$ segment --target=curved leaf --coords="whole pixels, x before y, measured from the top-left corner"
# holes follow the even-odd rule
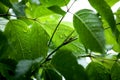
[[[116,29],[116,23],[114,17],[114,16],[110,7],[105,1],[106,0],[88,0],[90,3],[98,12],[102,17],[103,18],[107,21],[113,32],[115,35]]]
[[[73,19],[73,23],[76,30],[79,35],[81,41],[84,45],[87,49],[88,48],[93,51],[104,53],[104,45],[105,43],[103,30],[102,25],[102,23],[98,17],[93,11],[85,9],[79,11],[74,15]]]
[[[62,10],[59,6],[52,6],[47,9],[49,9],[58,14],[60,14],[64,16],[66,12]]]
[[[47,34],[43,28],[42,29],[41,25],[35,22],[30,22],[30,24],[26,23],[24,22],[26,21],[18,20],[10,20],[5,29],[5,33],[7,38],[8,38],[8,41],[11,47],[7,50],[7,53],[10,53],[9,58],[13,58],[17,60],[26,59],[34,59],[40,57],[45,57],[47,53],[48,48],[47,46],[48,38],[49,38]],[[29,21],[28,19],[27,22]]]
[[[119,42],[119,38],[118,37],[118,42],[117,42],[115,37],[112,33],[111,29],[107,29],[103,32],[105,33],[106,44],[106,48],[107,46],[108,50],[112,49],[117,52],[120,52],[120,47],[118,43]]]
[[[120,75],[119,77],[120,71],[120,62],[115,62],[112,67],[111,72],[111,76],[112,80],[120,80]]]
[[[53,12],[47,8],[43,6],[39,6],[31,5],[30,6],[26,8],[26,15],[29,17],[36,18],[45,16],[55,13]],[[33,12],[34,12],[34,13],[33,14]]]
[[[120,0],[104,0],[111,6],[112,6]]]
[[[117,29],[120,31],[120,9],[119,7],[115,14],[116,16]]]
[[[109,72],[104,66],[100,64],[95,62],[91,62],[91,64],[90,62],[86,69],[87,75],[88,73],[89,80],[111,80]]]
[[[59,25],[59,27],[56,32],[52,40],[54,46],[52,47],[56,47],[63,43],[63,42],[67,37],[73,30],[73,28],[69,26],[67,26],[63,24]],[[67,49],[71,51],[73,51],[71,52],[75,54],[74,55],[78,56],[80,54],[84,54],[85,52],[84,46],[80,43],[78,39],[74,41],[62,47],[62,48]],[[54,24],[49,24],[47,23],[43,25],[45,30],[46,30],[47,33],[51,36],[53,32],[53,31],[55,28],[57,24],[58,23]],[[71,36],[71,38],[76,38],[78,35],[75,31]]]
[[[0,15],[1,13],[0,17],[9,18],[9,17],[4,14],[8,14],[7,13],[9,9],[9,8],[0,2]]]
[[[54,6],[54,5],[59,6],[63,6],[67,5],[70,0],[40,0],[41,4],[47,7]]]
[[[77,59],[76,58],[71,52],[71,51],[66,50],[62,50],[60,51],[59,51],[53,56],[52,61],[53,66],[57,69],[55,70],[58,70],[61,74],[62,75],[64,76],[66,80],[88,80],[88,79],[83,67],[77,63]]]

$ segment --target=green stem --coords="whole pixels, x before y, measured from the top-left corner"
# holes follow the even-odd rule
[[[64,15],[63,17],[62,15],[62,17],[58,23],[52,34],[52,35],[48,43],[48,45],[49,47],[55,34],[60,24],[64,18],[65,16],[69,11],[75,2],[77,0],[74,0],[74,1],[71,5],[67,10],[67,11]]]

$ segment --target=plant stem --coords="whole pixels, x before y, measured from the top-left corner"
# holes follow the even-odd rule
[[[59,26],[66,14],[63,16],[62,17],[54,30],[50,39],[48,43],[48,46],[50,46],[50,42],[51,43],[55,33],[56,33],[57,30]]]
[[[67,11],[64,15],[63,17],[62,15],[62,17],[56,26],[56,27],[53,32],[51,37],[48,43],[48,45],[49,47],[55,34],[60,24],[64,18],[65,16],[69,11],[75,2],[77,0],[74,0],[74,1],[68,9],[67,7]]]
[[[75,31],[72,31],[63,42],[61,45],[60,45],[55,49],[46,57],[45,61],[43,61],[43,63],[41,64],[43,64],[51,59],[48,59],[58,50],[62,47],[72,42],[73,41],[74,41],[79,38],[73,37],[75,38],[70,37],[73,33]]]

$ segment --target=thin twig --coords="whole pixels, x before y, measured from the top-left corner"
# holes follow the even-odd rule
[[[56,32],[60,24],[65,16],[65,14],[60,20],[53,32],[51,37],[48,43],[48,46],[50,46],[50,44],[54,36],[54,35]]]
[[[74,1],[67,10],[68,13],[69,11],[76,1],[77,0],[74,0]]]
[[[60,24],[64,18],[65,16],[69,11],[72,6],[75,2],[75,0],[68,9],[66,13],[65,13],[63,17],[62,15],[62,17],[54,30],[50,39],[48,43],[48,45],[49,47],[55,34]]]
[[[42,64],[50,60],[49,58],[58,50],[62,47],[68,44],[69,43],[70,43],[75,40],[79,38],[74,37],[74,38],[69,37],[73,34],[74,31],[72,31],[63,42],[61,45],[60,45],[55,49],[46,57],[45,62],[44,60]]]

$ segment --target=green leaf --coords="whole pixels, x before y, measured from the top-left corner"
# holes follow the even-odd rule
[[[4,15],[9,13],[7,13],[9,9],[9,8],[0,2],[0,15],[1,13],[0,17],[9,18],[7,15]]]
[[[47,9],[49,9],[58,14],[65,15],[66,12],[62,10],[59,6],[52,6]]]
[[[112,6],[120,0],[104,0],[111,6]]]
[[[116,16],[117,29],[120,31],[120,7],[115,14]]]
[[[62,74],[60,75],[63,75],[64,76],[66,80],[88,80],[88,79],[83,67],[77,63],[77,59],[76,58],[71,52],[72,51],[64,50],[60,50],[62,51],[57,51],[57,53],[53,56],[52,60],[51,64],[52,62],[52,64],[56,69],[57,70]]]
[[[29,17],[35,18],[42,17],[53,14],[54,12],[43,6],[36,6],[32,5],[26,9],[26,15]],[[32,6],[32,7],[31,8],[31,6]],[[33,12],[34,12],[34,13],[33,14]]]
[[[63,23],[63,21],[59,26],[52,40],[53,44],[52,45],[52,49],[53,49],[60,45],[67,37],[70,33],[74,30],[72,26],[73,26],[71,22],[67,22]],[[52,36],[53,32],[54,29],[55,31],[55,28],[57,25],[61,17],[60,15],[54,14],[55,15],[51,15],[44,17],[40,18],[40,22],[42,23],[44,27],[43,27],[50,36]],[[79,42],[79,39],[76,40],[68,44],[61,48],[69,49],[68,50],[72,51],[72,54],[73,52],[75,56],[79,56],[79,54],[84,54],[85,52],[84,46]],[[78,35],[75,31],[72,36],[71,34],[71,37],[69,38],[74,38],[78,37]]]
[[[76,30],[79,35],[81,41],[84,45],[85,47],[90,49],[90,50],[102,53],[106,53],[104,51],[104,45],[105,43],[103,30],[102,25],[102,23],[98,17],[93,11],[85,9],[79,11],[74,15],[73,19],[73,23]]]
[[[63,42],[67,37],[73,30],[73,28],[69,26],[67,26],[63,24],[62,24],[60,25],[59,26],[59,27],[56,32],[52,40],[54,47],[56,47],[63,43]],[[85,53],[84,46],[79,42],[79,38],[78,40],[76,40],[68,44],[61,48],[67,49],[73,52],[75,54],[73,55],[79,56],[77,55]],[[42,26],[44,26],[44,28],[49,35],[52,36],[53,31],[55,28],[57,24],[58,23],[54,24],[49,24],[48,22]],[[71,38],[76,38],[78,35],[75,31],[72,36],[71,34]]]
[[[11,0],[0,0],[0,2],[7,6],[7,7],[11,8],[12,6],[11,2],[9,1]]]
[[[70,0],[40,0],[41,4],[44,6],[48,7],[56,5],[57,6],[63,6],[67,5]]]
[[[46,57],[47,52],[48,48],[47,44],[49,36],[48,36],[46,32],[39,23],[35,22],[31,22],[30,23],[28,19],[27,21],[25,20],[10,20],[5,29],[5,34],[8,39],[8,43],[9,42],[11,47],[9,47],[9,50],[8,48],[7,53],[9,53],[9,58],[12,58],[17,60],[26,59],[35,59],[39,57]],[[29,25],[28,23],[27,23],[25,22],[29,22]]]
[[[116,29],[116,23],[114,17],[114,16],[110,7],[104,0],[88,0],[90,3],[98,12],[102,17],[104,19],[107,21],[113,32],[115,35]]]
[[[109,72],[104,66],[100,64],[95,62],[91,62],[91,64],[90,62],[86,69],[87,75],[88,73],[89,80],[111,80]]]
[[[117,52],[120,52],[120,47],[118,43],[119,42],[119,38],[118,37],[118,42],[116,41],[115,37],[112,33],[111,29],[105,29],[104,32],[105,34],[106,46],[108,50],[112,49]]]
[[[5,54],[3,53],[6,51],[8,44],[7,46],[8,42],[6,36],[4,35],[2,31],[0,31],[0,57]]]
[[[62,80],[62,76],[59,75],[55,70],[51,69],[45,69],[44,68],[43,73],[44,80]]]
[[[115,14],[116,16],[117,29],[119,30],[120,33],[120,7]],[[120,34],[118,37],[118,43],[120,47]],[[120,52],[120,51],[119,50],[119,52]]]
[[[120,80],[120,75],[119,77],[120,71],[120,62],[115,62],[112,67],[111,72],[111,76],[112,80]]]

